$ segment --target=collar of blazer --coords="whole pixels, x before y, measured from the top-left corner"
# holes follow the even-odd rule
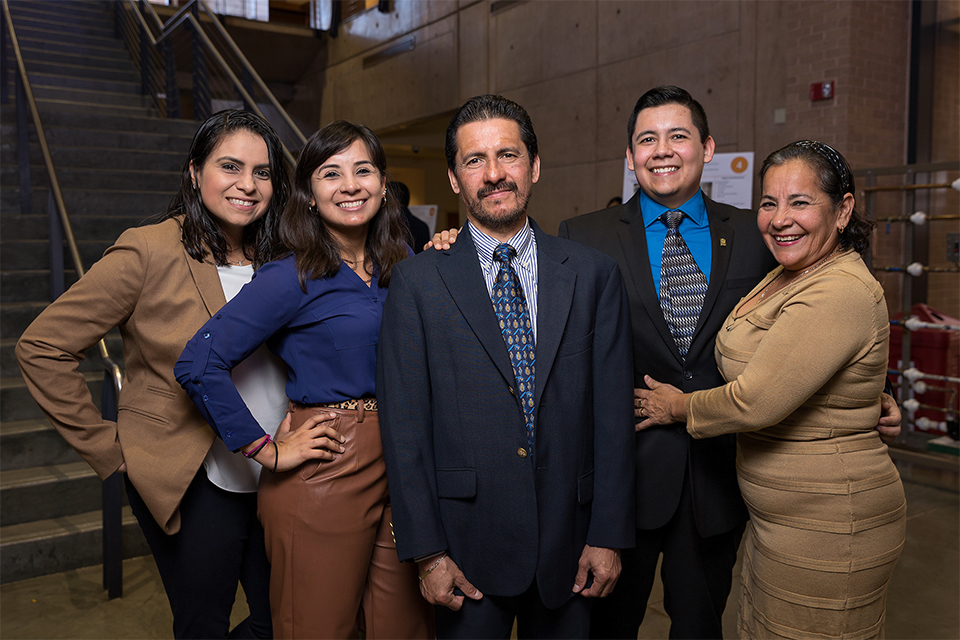
[[[223,306],[226,302],[217,268],[209,254],[202,263],[194,259],[189,254],[181,241],[180,248],[183,260],[185,260],[199,294],[208,312],[211,316]]]
[[[510,386],[515,384],[513,370],[482,274],[475,244],[468,230],[458,236],[458,241],[443,253],[445,257],[437,261],[437,269],[451,297],[484,348]],[[554,363],[574,297],[576,272],[567,265],[568,255],[561,240],[547,234],[530,218],[537,244],[538,278],[538,330],[536,349],[535,401],[539,403],[545,382]]]
[[[679,361],[681,357],[663,315],[653,279],[645,230],[637,193],[626,203],[621,206],[620,223],[617,234],[630,274],[630,279],[646,313],[660,335],[661,339]],[[725,208],[703,195],[711,233],[711,276],[704,302],[690,348],[691,354],[695,349],[702,348],[704,339],[712,344],[714,336],[701,336],[701,329],[712,311],[725,281],[734,240],[734,229],[728,224],[729,214]]]

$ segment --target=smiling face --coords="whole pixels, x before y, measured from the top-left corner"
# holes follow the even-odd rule
[[[640,186],[651,199],[666,207],[677,208],[696,194],[699,188],[704,164],[712,159],[715,145],[711,136],[702,142],[688,107],[672,103],[642,110],[638,114],[632,139],[633,149],[628,148],[626,154],[628,166],[634,172]]]
[[[340,239],[367,232],[370,223],[381,207],[385,178],[374,164],[370,151],[362,140],[356,139],[344,150],[327,158],[312,174],[310,206],[316,206],[323,223],[332,234]]]
[[[194,184],[199,191],[204,206],[215,219],[233,248],[239,248],[244,228],[264,215],[268,209],[273,192],[267,146],[261,136],[246,130],[239,130],[224,136],[209,155],[199,170],[191,164],[190,170]]]
[[[781,165],[773,166],[766,172],[761,187],[762,196],[758,213],[758,226],[769,249],[780,264],[790,271],[799,271],[809,268],[832,253],[840,243],[839,228],[848,225],[854,206],[854,196],[849,193],[845,194],[839,206],[835,206],[828,196],[821,190],[816,172],[802,160],[790,160]]]
[[[501,118],[466,123],[457,130],[456,171],[447,169],[451,187],[462,199],[468,210],[468,218],[483,231],[496,238],[506,240],[516,234],[525,222],[525,214],[533,184],[539,180],[540,161],[538,155],[531,159],[521,138],[519,126],[515,121]]]

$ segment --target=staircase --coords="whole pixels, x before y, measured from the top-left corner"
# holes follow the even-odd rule
[[[197,123],[157,119],[147,98],[139,96],[140,78],[122,42],[114,37],[109,1],[20,1],[10,2],[10,10],[75,235],[86,267],[96,261],[124,230],[165,209],[179,181],[179,171]],[[44,418],[24,386],[13,352],[18,337],[49,301],[48,228],[47,207],[49,184],[32,123],[30,127],[32,214],[20,214],[15,97],[11,73],[10,102],[0,109],[0,447],[0,579],[4,583],[101,563],[101,481]],[[123,510],[123,534],[125,558],[150,552],[127,505]],[[94,349],[82,365],[95,401],[99,402],[104,370]],[[106,340],[112,357],[119,362],[123,355],[117,333]],[[67,286],[76,279],[68,253]],[[8,44],[8,61],[16,62]]]

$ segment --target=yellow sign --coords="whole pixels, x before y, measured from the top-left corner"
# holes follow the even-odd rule
[[[742,173],[747,170],[749,166],[749,162],[745,157],[741,156],[736,156],[732,161],[730,166],[733,172],[738,173]]]

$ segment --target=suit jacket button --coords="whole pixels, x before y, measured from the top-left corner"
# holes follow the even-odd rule
[[[519,457],[524,458],[528,455],[526,450],[522,447],[517,449],[517,454]]]
[[[693,378],[693,373],[689,371],[684,371],[682,375],[685,380],[689,380]]]

